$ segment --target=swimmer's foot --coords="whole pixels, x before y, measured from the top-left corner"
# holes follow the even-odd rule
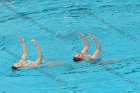
[[[80,37],[83,38],[85,37],[85,35],[81,33],[79,33]]]
[[[25,42],[24,38],[20,38],[19,41],[19,42],[24,43]]]
[[[38,45],[35,39],[32,39],[31,42],[33,42],[36,47]]]
[[[89,33],[89,37],[90,37],[95,40],[96,38],[94,35],[90,34]]]

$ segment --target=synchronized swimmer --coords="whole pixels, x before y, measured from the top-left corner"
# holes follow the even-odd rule
[[[95,40],[97,49],[96,50],[93,54],[94,55],[86,55],[87,52],[90,46],[90,45],[85,35],[84,34],[80,34],[80,37],[84,39],[85,46],[84,46],[83,50],[74,56],[73,59],[76,63],[77,62],[84,60],[88,61],[97,59],[101,51],[101,47],[99,42],[95,36],[90,34],[89,36],[94,40]]]
[[[40,47],[37,42],[33,39],[31,40],[37,48],[38,52],[38,58],[34,61],[27,61],[28,52],[27,51],[25,40],[22,38],[21,37],[19,41],[22,43],[22,54],[23,52],[21,59],[16,63],[12,66],[12,69],[17,70],[15,69],[21,68],[25,68],[23,67],[29,68],[33,68],[38,66],[41,62],[43,58],[42,52]]]
[[[59,62],[60,61],[50,60],[49,60],[43,64],[40,63],[43,61],[43,56],[42,51],[39,45],[36,41],[37,40],[32,39],[31,42],[35,43],[34,44],[37,48],[38,54],[38,58],[34,61],[27,60],[28,53],[27,50],[25,40],[22,38],[21,37],[19,41],[22,43],[22,55],[20,60],[12,66],[12,69],[15,70],[23,68],[35,68],[39,66],[43,67],[41,66],[46,67],[55,67],[65,65],[67,65],[67,63],[63,61]]]
[[[98,40],[94,35],[90,34],[89,35],[90,38],[95,41],[96,45],[96,49],[94,53],[92,54],[94,55],[87,55],[87,52],[90,46],[90,45],[85,35],[81,33],[80,32],[80,37],[84,39],[84,43],[85,45],[81,52],[77,53],[73,58],[73,59],[75,62],[79,62],[83,60],[86,60],[84,61],[89,62],[95,64],[107,64],[111,63],[120,62],[120,60],[110,60],[104,61],[100,59],[102,58],[98,58],[101,51],[101,47],[99,41]]]
[[[113,60],[103,61],[100,59],[98,59],[98,57],[101,51],[101,47],[99,42],[95,36],[91,34],[89,35],[91,38],[92,39],[96,42],[96,51],[92,54],[94,55],[88,55],[86,54],[90,46],[90,45],[85,35],[81,33],[80,36],[80,37],[84,39],[85,46],[84,46],[83,50],[74,56],[73,59],[75,62],[79,62],[83,60],[87,60],[85,61],[90,62],[97,64],[95,63],[100,64],[105,64],[110,63],[119,62],[119,60]],[[27,60],[28,53],[27,50],[25,40],[22,38],[21,37],[19,41],[22,43],[22,54],[23,52],[21,59],[11,67],[13,68],[11,69],[16,70],[22,68],[34,68],[38,67],[41,63],[43,59],[43,56],[42,51],[39,45],[36,41],[37,40],[32,39],[31,42],[35,43],[34,44],[37,48],[38,53],[38,57],[35,61],[31,61]],[[47,67],[53,67],[61,65],[67,64],[69,63],[61,62],[62,63],[54,62],[56,63],[50,62],[46,62],[48,63],[44,65]]]

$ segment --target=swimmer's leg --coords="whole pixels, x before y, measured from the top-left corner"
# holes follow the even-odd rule
[[[97,58],[99,55],[101,51],[101,47],[99,42],[95,36],[90,34],[90,37],[95,41],[96,45],[96,50],[91,57],[93,59],[97,59]]]
[[[38,58],[34,63],[33,62],[34,66],[38,66],[41,62],[43,58],[43,55],[40,47],[34,39],[32,40],[31,40],[35,45],[37,47],[38,53]]]
[[[28,55],[28,54],[25,41],[23,38],[19,38],[21,39],[19,40],[22,44],[22,56],[20,60],[21,61],[26,61],[26,59]]]
[[[80,37],[84,39],[84,45],[85,43],[84,47],[81,52],[82,54],[86,54],[86,53],[88,50],[90,46],[90,45],[87,39],[84,35],[85,34],[80,33]]]
[[[61,61],[49,61],[48,63],[47,61],[46,67],[54,67],[63,66],[67,66],[68,64],[68,63]]]
[[[97,64],[111,64],[121,62],[123,60],[109,60],[105,61],[101,61]]]

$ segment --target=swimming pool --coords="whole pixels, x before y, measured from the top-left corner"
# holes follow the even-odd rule
[[[111,0],[60,0],[18,0],[0,0],[0,93],[56,93],[54,92],[63,93],[106,93],[140,93],[140,59],[139,55],[140,51],[139,46],[140,48],[139,40],[140,32],[137,31],[140,29],[140,1],[136,0],[117,0],[119,1]],[[40,68],[28,70],[11,71],[11,65],[18,61],[18,60],[21,55],[21,45],[18,41],[19,37],[24,37],[26,41],[28,49],[29,55],[28,59],[35,60],[37,56],[37,52],[35,47],[30,41],[30,39],[35,38],[41,46],[45,60],[50,59],[63,60],[67,61],[70,65],[66,67],[44,68]],[[78,32],[81,32],[85,34],[92,33],[96,35],[100,42],[102,47],[102,52],[100,56],[103,60],[116,59],[124,59],[126,60],[119,63],[104,65],[91,65],[90,63],[82,62],[77,64],[72,61],[72,56],[81,49],[83,45],[83,41],[77,37]],[[95,45],[93,41],[89,39],[91,43],[90,54],[95,49]]]

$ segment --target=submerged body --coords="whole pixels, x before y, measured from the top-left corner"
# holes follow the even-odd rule
[[[41,67],[53,67],[64,66],[68,65],[68,62],[67,62],[63,60],[54,59],[50,59],[44,60],[43,58],[43,62],[38,66]]]
[[[97,59],[88,61],[86,61],[92,64],[97,64],[101,65],[106,64],[111,64],[122,61],[120,60],[108,60],[104,61],[100,58]]]
[[[38,65],[34,64],[34,61],[26,60],[28,61],[23,61],[20,67],[19,68],[19,69],[23,68],[21,69],[27,69],[39,67],[55,67],[69,65],[65,62],[51,61],[50,61],[43,63],[42,63]]]

